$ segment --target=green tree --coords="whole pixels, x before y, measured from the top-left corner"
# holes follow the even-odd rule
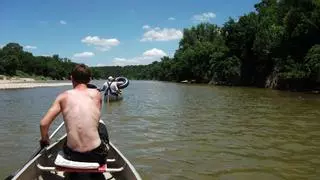
[[[309,73],[310,80],[315,83],[320,83],[320,44],[316,44],[318,45],[315,45],[311,48],[310,49],[307,54],[305,58],[305,62],[306,68]]]

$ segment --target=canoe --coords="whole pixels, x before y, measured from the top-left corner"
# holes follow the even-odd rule
[[[63,144],[66,140],[66,135],[64,135],[56,142],[44,149],[37,155],[23,166],[12,178],[12,180],[58,180],[65,179],[65,175],[69,174],[56,168],[54,163],[58,153],[62,151]],[[108,154],[107,165],[106,172],[102,173],[85,173],[83,172],[74,174],[71,178],[69,177],[68,179],[94,179],[98,180],[102,179],[115,180],[121,179],[122,180],[141,180],[140,176],[134,167],[116,147],[109,141],[110,148]]]
[[[118,96],[110,94],[109,95],[105,94],[104,97],[105,102],[107,102],[107,98],[109,97],[109,102],[118,101],[122,100],[123,99],[123,95],[119,94]]]

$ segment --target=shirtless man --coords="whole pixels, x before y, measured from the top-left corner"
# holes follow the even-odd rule
[[[91,78],[91,73],[88,67],[83,64],[80,64],[75,67],[71,74],[71,78],[73,86],[73,90],[68,90],[58,95],[56,99],[46,114],[40,122],[40,126],[41,138],[40,142],[41,146],[49,144],[48,130],[50,125],[60,112],[62,113],[65,124],[67,135],[67,141],[64,147],[64,152],[67,159],[85,162],[98,162],[101,164],[105,164],[108,146],[100,140],[98,129],[99,122],[101,114],[101,109],[102,99],[99,91],[95,89],[88,89],[87,86]]]

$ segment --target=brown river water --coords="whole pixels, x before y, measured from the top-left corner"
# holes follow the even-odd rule
[[[293,180],[308,179],[313,180],[320,179],[320,96],[311,94],[286,92],[264,89],[236,87],[221,87],[201,85],[191,85],[152,81],[131,81],[129,86],[124,90],[124,97],[123,101],[111,103],[109,108],[104,104],[102,118],[107,124],[111,140],[133,164],[144,180],[152,179],[163,180],[169,179],[230,180],[258,179],[263,180]],[[8,90],[0,90],[0,179],[4,178],[27,161],[38,145],[39,133],[39,121],[50,105],[57,94],[72,86],[55,87]],[[62,119],[58,117],[54,124],[55,128]],[[94,81],[98,85],[102,85],[104,81]]]

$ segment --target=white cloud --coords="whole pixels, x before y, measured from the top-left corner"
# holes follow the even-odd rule
[[[182,31],[178,30],[179,29],[169,28],[164,28],[162,29],[158,27],[154,28],[151,28],[146,31],[143,35],[143,37],[140,41],[144,42],[147,41],[167,41],[181,39],[183,35]]]
[[[149,25],[145,25],[141,28],[144,29],[150,29],[150,26]]]
[[[211,20],[212,19],[216,18],[216,14],[212,12],[206,12],[208,13],[197,14],[199,15],[194,15],[192,18],[193,21],[198,22],[207,22]]]
[[[118,58],[118,57],[113,59],[112,64],[114,66],[118,66],[135,65],[144,65],[152,63],[152,62],[160,60],[160,58],[167,55],[164,51],[159,49],[154,48],[146,51],[140,56],[128,59],[124,58]]]
[[[75,53],[73,56],[73,58],[89,58],[94,56],[96,55],[92,52],[84,52],[80,53]]]
[[[120,43],[120,41],[114,38],[110,39],[107,39],[101,38],[98,36],[88,36],[84,38],[80,41],[88,45],[92,45],[96,47],[96,49],[100,50],[101,51],[108,51],[111,47],[116,46],[118,46]]]
[[[107,64],[98,63],[96,66],[96,67],[107,66]]]
[[[164,51],[156,48],[154,48],[149,50],[148,50],[143,53],[143,56],[156,57],[162,57],[167,55]]]
[[[31,49],[29,50],[36,49],[38,48],[36,46],[27,45],[23,47],[26,49]]]
[[[168,20],[173,21],[177,19],[173,17],[169,17]]]
[[[63,20],[60,20],[60,24],[65,25],[67,24],[67,22]]]
[[[48,57],[52,57],[52,55],[46,54],[41,54],[40,56]]]
[[[140,60],[141,60],[143,59],[134,58],[130,59],[120,58],[114,58],[114,60],[112,62],[112,66],[119,66],[134,65],[138,65]]]

